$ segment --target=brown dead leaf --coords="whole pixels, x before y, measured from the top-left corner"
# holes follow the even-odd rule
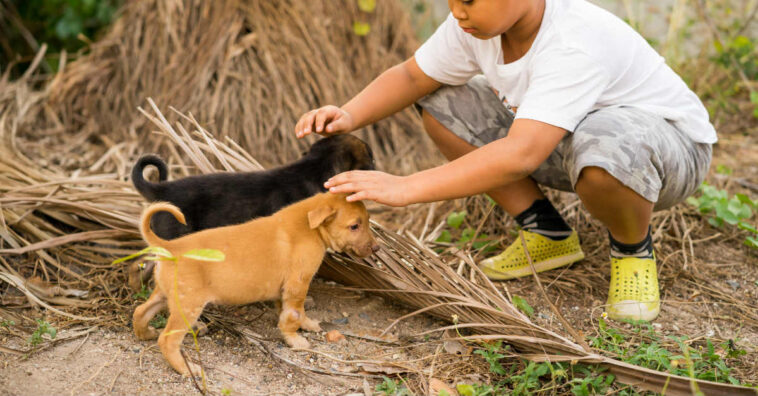
[[[453,388],[449,386],[444,382],[435,378],[431,378],[429,384],[430,393],[434,395],[438,395],[441,390],[445,390],[448,394],[452,396],[454,395],[458,395],[457,391]]]
[[[335,343],[347,340],[346,339],[342,333],[341,333],[337,330],[332,330],[327,333],[325,337],[326,337],[327,342],[334,343]]]

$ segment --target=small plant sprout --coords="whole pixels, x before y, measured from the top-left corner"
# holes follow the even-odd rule
[[[43,340],[43,335],[48,335],[51,339],[55,339],[57,333],[57,329],[47,322],[41,319],[37,319],[36,321],[38,325],[37,329],[33,333],[30,337],[28,341],[31,346],[34,347],[41,343]]]

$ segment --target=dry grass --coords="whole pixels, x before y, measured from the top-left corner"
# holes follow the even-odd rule
[[[113,268],[109,261],[143,246],[135,227],[143,202],[126,178],[133,160],[143,152],[160,152],[167,158],[174,175],[256,169],[293,160],[308,142],[296,142],[291,129],[300,113],[319,104],[342,102],[378,72],[410,55],[416,45],[404,14],[395,2],[383,3],[369,18],[375,33],[364,39],[353,34],[349,23],[359,14],[353,4],[335,9],[332,2],[176,1],[131,1],[108,35],[38,90],[36,67],[18,81],[0,80],[0,300],[0,314],[28,322],[16,308],[41,306],[62,316],[65,326],[113,325],[127,328],[133,290],[127,288],[128,266]],[[561,324],[531,320],[510,305],[511,289],[536,287],[535,281],[491,283],[472,264],[481,257],[469,247],[456,249],[434,243],[449,211],[466,207],[470,225],[479,232],[498,236],[501,246],[513,241],[515,236],[503,235],[512,221],[481,197],[378,214],[376,233],[383,247],[373,260],[331,255],[321,271],[321,275],[376,292],[447,322],[473,340],[503,339],[517,347],[521,355],[536,360],[578,360],[605,364],[627,381],[644,378],[662,382],[662,374],[629,367],[587,348],[580,332],[591,332],[591,321],[570,319]],[[693,209],[683,205],[655,215],[653,224],[665,302],[720,326],[757,332],[758,318],[748,290],[731,293],[723,279],[756,275],[755,253],[739,246],[740,233],[732,230],[713,231]],[[546,300],[559,306],[569,301],[603,300],[608,278],[604,255],[607,244],[605,231],[570,194],[549,192],[559,209],[582,236],[588,259],[568,270],[539,275],[545,292],[533,292],[533,301]],[[407,111],[360,134],[374,147],[379,167],[394,173],[408,173],[440,162],[413,113]],[[178,108],[164,114],[145,98],[153,96],[160,105]],[[448,373],[473,369],[442,362]],[[736,150],[756,143],[734,137]],[[687,391],[689,382],[681,378],[669,384]],[[756,373],[745,369],[739,378],[754,382]],[[745,368],[755,364],[754,352],[740,362]],[[748,172],[742,179],[756,183]],[[713,183],[728,183],[713,176]],[[447,248],[440,255],[432,249]]]

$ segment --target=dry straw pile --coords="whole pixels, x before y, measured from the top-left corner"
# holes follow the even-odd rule
[[[127,179],[131,164],[141,152],[159,152],[169,159],[174,177],[196,173],[248,170],[279,164],[294,159],[310,142],[297,142],[291,129],[301,113],[320,104],[342,103],[379,72],[411,55],[417,45],[403,10],[395,1],[383,1],[373,14],[361,13],[354,2],[313,1],[171,0],[130,1],[107,35],[91,46],[89,53],[68,64],[62,59],[61,70],[48,84],[33,65],[22,79],[8,82],[7,73],[0,81],[0,263],[1,313],[7,318],[16,315],[2,306],[42,306],[71,320],[69,324],[118,323],[127,327],[132,293],[127,286],[127,267],[112,268],[110,261],[142,247],[136,223],[143,203]],[[427,228],[432,222],[432,212],[407,228],[424,226],[420,234],[375,227],[383,249],[371,260],[332,255],[320,274],[355,286],[370,289],[429,314],[454,322],[454,327],[470,331],[477,340],[505,339],[531,360],[582,361],[605,364],[624,381],[659,390],[667,383],[669,394],[689,394],[690,381],[622,363],[593,352],[567,321],[562,326],[570,335],[535,324],[511,305],[508,290],[490,283],[477,269],[468,253],[457,251],[452,264],[429,249]],[[371,127],[363,136],[375,150],[379,167],[397,173],[407,173],[439,161],[411,110]],[[715,394],[740,394],[737,388],[700,381],[700,389]],[[369,21],[373,34],[360,38],[352,32],[352,20]],[[490,209],[479,208],[474,215],[481,219],[480,230],[494,227]],[[659,224],[659,240],[667,221],[678,222],[682,215],[672,210]],[[561,202],[562,209],[583,216],[575,202]],[[175,108],[164,115],[154,103]],[[747,311],[743,318],[755,322],[755,313]],[[678,239],[684,247],[690,231]]]

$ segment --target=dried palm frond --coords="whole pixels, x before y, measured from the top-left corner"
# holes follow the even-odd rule
[[[551,330],[534,324],[512,304],[478,268],[472,260],[464,258],[474,276],[463,277],[448,263],[443,262],[435,253],[410,233],[403,235],[387,230],[377,223],[372,223],[380,249],[374,256],[363,259],[346,255],[329,254],[319,272],[320,275],[379,294],[418,310],[408,316],[419,313],[430,314],[453,323],[436,331],[452,329],[474,333],[463,337],[468,340],[504,340],[516,347],[526,358],[537,361],[564,361],[592,363],[605,365],[623,382],[636,385],[644,389],[659,391],[665,389],[669,395],[690,395],[694,384],[708,395],[755,395],[753,389],[671,375],[621,362],[593,352],[579,340],[574,341]],[[147,99],[155,115],[141,109],[142,113],[157,125],[159,129],[183,150],[193,166],[201,172],[251,170],[258,169],[258,164],[248,160],[249,156],[214,139],[191,114],[186,116],[172,108],[182,119],[192,124],[192,133],[179,123],[172,127],[152,100]]]

